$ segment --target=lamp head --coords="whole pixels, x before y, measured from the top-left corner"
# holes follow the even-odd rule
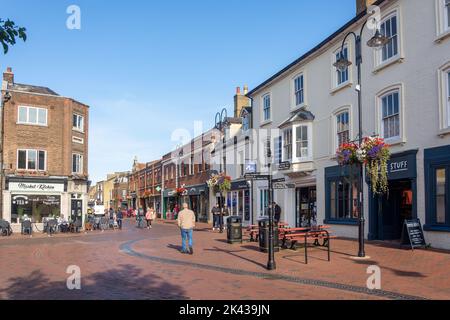
[[[387,44],[390,40],[389,38],[381,34],[380,30],[378,28],[375,34],[367,43],[368,46],[372,48],[380,48]]]
[[[349,66],[353,65],[352,64],[348,59],[344,57],[342,50],[339,57],[339,59],[332,65],[335,67],[340,71],[343,72],[347,70]]]

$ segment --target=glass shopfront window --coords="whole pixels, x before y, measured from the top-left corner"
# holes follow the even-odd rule
[[[20,223],[25,215],[32,219],[33,222],[38,223],[42,223],[44,218],[55,217],[59,217],[61,213],[61,196],[45,195],[11,195],[11,223]]]

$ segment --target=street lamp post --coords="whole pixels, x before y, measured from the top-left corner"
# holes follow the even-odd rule
[[[363,144],[362,113],[362,98],[361,81],[362,51],[362,37],[364,29],[367,23],[367,20],[362,26],[359,35],[354,32],[349,32],[345,37],[342,43],[341,50],[339,56],[339,58],[334,65],[337,69],[343,72],[347,70],[352,63],[345,57],[344,52],[345,42],[350,35],[353,35],[355,39],[357,75],[358,76],[356,90],[358,93],[358,137],[359,145]],[[364,246],[364,230],[365,226],[364,209],[364,192],[363,183],[364,167],[361,162],[359,166],[358,187],[358,202],[359,242],[359,246],[358,257],[363,258],[366,256]],[[372,48],[380,48],[387,44],[390,40],[380,33],[379,29],[377,29],[375,34],[367,43],[368,46]]]
[[[267,158],[268,162],[267,166],[268,170],[268,188],[269,186],[268,195],[268,199],[269,207],[268,205],[269,221],[269,226],[268,249],[268,257],[267,270],[275,270],[276,266],[274,254],[274,243],[275,239],[274,234],[274,223],[273,196],[272,173],[271,169],[272,153],[270,145],[270,140],[267,143]]]
[[[222,111],[217,113],[215,117],[215,128],[219,131],[221,132],[221,136],[225,135],[224,134],[223,131],[226,127],[228,123],[227,122],[228,115],[227,114],[227,109],[223,107]],[[219,200],[220,217],[219,221],[220,227],[220,233],[223,233],[224,231],[223,219],[224,215],[224,203],[225,199],[221,190],[220,192],[220,202]],[[226,171],[226,168],[223,169]],[[222,161],[222,159],[219,160]]]

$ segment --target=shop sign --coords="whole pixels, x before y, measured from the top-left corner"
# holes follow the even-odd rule
[[[246,164],[245,169],[245,173],[248,174],[255,174],[257,171],[257,163],[252,161],[248,161]]]
[[[388,164],[388,177],[390,180],[395,179],[405,179],[409,178],[409,179],[417,177],[416,168],[416,153],[408,153],[410,154],[399,156],[393,155]]]
[[[284,162],[281,162],[278,167],[278,170],[289,170],[291,167],[291,163],[288,161]]]
[[[9,190],[12,192],[64,192],[64,184],[39,183],[25,182],[10,182],[9,185]]]

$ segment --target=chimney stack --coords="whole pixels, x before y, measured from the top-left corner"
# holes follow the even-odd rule
[[[357,15],[358,15],[363,12],[365,12],[368,8],[370,6],[374,4],[378,0],[356,0]]]
[[[6,71],[6,72],[3,73],[3,81],[5,81],[10,84],[13,84],[14,82],[14,74],[11,67],[8,67]]]
[[[244,95],[241,94],[241,88],[239,87],[236,88],[236,94],[234,98],[234,116],[235,118],[239,118],[241,114],[242,109],[250,106],[250,102],[248,97],[246,95],[248,92],[248,86],[244,86]]]

